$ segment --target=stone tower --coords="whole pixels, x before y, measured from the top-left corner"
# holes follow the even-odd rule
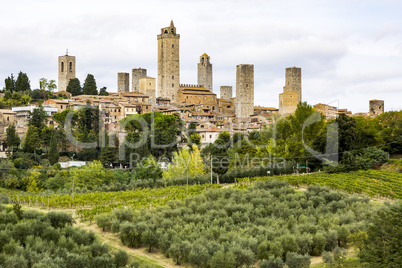
[[[210,58],[205,52],[200,58],[200,63],[198,63],[198,85],[202,85],[211,92],[212,92],[213,79],[212,78],[212,65],[210,62]]]
[[[68,50],[64,56],[59,56],[58,59],[58,91],[66,91],[68,84],[70,80],[76,78],[76,60],[75,56],[68,56]]]
[[[134,68],[136,69],[132,69],[132,91],[139,91],[140,86],[139,85],[139,80],[142,78],[147,76],[147,71],[146,69],[138,68]]]
[[[118,93],[124,93],[129,92],[129,73],[118,73]]]
[[[221,86],[220,89],[220,98],[224,99],[228,101],[231,101],[232,95],[232,86]]]
[[[372,116],[376,116],[381,114],[384,113],[384,101],[382,100],[376,100],[374,99],[369,101],[369,115]]]
[[[178,96],[180,81],[179,49],[180,34],[176,34],[176,29],[174,26],[173,21],[171,21],[170,26],[161,29],[161,34],[157,36],[158,44],[158,96],[164,98],[170,99],[172,104],[177,104],[178,102],[179,94]]]
[[[286,81],[283,90],[284,93],[289,91],[296,92],[298,96],[298,102],[302,101],[301,79],[301,68],[295,67],[289,67],[291,68],[286,68]]]
[[[241,64],[236,66],[236,98],[235,103],[236,101],[235,109],[236,117],[241,118],[246,118],[254,114],[254,65],[248,64]]]
[[[139,79],[139,92],[143,93],[149,96],[150,103],[153,105],[157,104],[156,103],[156,79],[152,77],[143,77]]]

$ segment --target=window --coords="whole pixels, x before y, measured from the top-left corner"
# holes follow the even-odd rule
[[[202,64],[204,64],[204,56],[202,59]]]
[[[142,102],[145,102],[145,98],[142,98]]]
[[[174,76],[172,76],[172,79],[174,79]]]
[[[64,72],[64,62],[61,62],[61,72]]]
[[[61,105],[61,109],[63,109],[63,105]]]
[[[202,138],[204,138],[204,135],[202,135]]]
[[[248,87],[248,84],[246,84],[246,87]]]
[[[212,135],[210,135],[210,139],[212,139]]]
[[[172,48],[174,48],[174,44],[172,44]]]
[[[172,100],[174,100],[174,95],[172,95]]]
[[[69,69],[71,73],[72,71],[72,62],[69,63]]]
[[[188,95],[187,98],[188,100]]]
[[[174,84],[172,84],[172,89],[174,86]]]
[[[204,102],[206,100],[206,96],[204,96]]]
[[[9,117],[7,117],[7,121],[9,121]]]
[[[174,29],[172,27],[171,32],[172,33],[174,33]]]
[[[202,125],[199,127],[204,128],[204,125]]]

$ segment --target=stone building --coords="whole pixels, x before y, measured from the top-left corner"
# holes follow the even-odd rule
[[[285,85],[283,88],[283,93],[279,94],[279,113],[284,116],[290,115],[296,110],[298,103],[302,101],[301,80],[301,68],[293,67],[289,67],[291,68],[286,68],[286,76]]]
[[[180,85],[179,96],[179,104],[182,105],[201,104],[209,106],[208,109],[215,110],[216,110],[217,102],[216,94],[210,91],[204,87],[199,85]]]
[[[298,97],[297,102],[298,100],[298,103],[302,101],[301,79],[301,68],[295,67],[288,67],[290,68],[286,68],[286,78],[285,85],[283,89],[283,92],[287,92],[289,91],[296,92]]]
[[[384,113],[384,101],[382,100],[378,100],[374,99],[369,101],[369,115],[372,116],[376,116],[381,114]]]
[[[236,100],[235,109],[236,117],[241,118],[246,118],[254,114],[254,65],[250,64],[241,64],[236,66]]]
[[[155,105],[156,103],[156,79],[152,77],[142,77],[139,81],[139,92],[145,94],[149,96],[149,100],[151,105]]]
[[[64,56],[59,56],[58,59],[58,91],[66,91],[68,84],[70,80],[76,78],[76,60],[75,56],[68,56],[68,50]]]
[[[178,95],[180,82],[179,45],[180,35],[176,33],[176,29],[174,26],[173,21],[171,21],[170,26],[161,29],[161,34],[157,36],[158,44],[158,97],[167,98],[171,99],[171,104],[178,104]]]
[[[321,112],[325,117],[327,119],[333,119],[337,117],[338,115],[338,108],[334,106],[332,106],[325,104],[319,103],[315,105],[314,104],[314,109],[317,111]]]
[[[118,73],[118,92],[121,93],[129,92],[129,73]]]
[[[210,58],[205,52],[200,58],[200,63],[198,63],[198,85],[202,85],[203,86],[211,92],[212,92],[213,88],[212,69],[212,65],[210,62]]]
[[[230,101],[230,100],[232,97],[232,86],[220,86],[220,98],[222,99],[226,99],[224,100]]]
[[[139,91],[140,85],[140,84],[139,80],[142,78],[147,76],[147,69],[137,68],[133,69],[132,70],[132,91]]]

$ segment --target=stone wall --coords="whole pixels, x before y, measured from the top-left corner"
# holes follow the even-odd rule
[[[220,86],[220,98],[230,101],[232,97],[232,93],[233,91],[232,86]]]
[[[129,73],[118,73],[118,92],[120,93],[129,92]]]
[[[236,117],[241,118],[245,118],[253,115],[254,111],[254,65],[248,64],[241,64],[236,66],[236,102],[235,109]]]
[[[139,91],[140,87],[139,80],[142,78],[147,76],[147,69],[138,68],[134,68],[133,70],[132,68],[132,91]]]
[[[213,87],[212,70],[212,65],[210,62],[210,58],[205,52],[200,58],[200,63],[198,63],[198,85],[202,85],[211,92],[212,92]]]
[[[166,27],[161,29],[161,34],[157,36],[158,44],[158,97],[166,98],[170,99],[172,104],[178,104],[178,94],[180,82],[180,73],[179,50],[179,45],[180,35],[176,33],[176,29],[172,21],[170,27]]]
[[[295,92],[292,91],[289,91],[279,94],[279,114],[286,116],[294,113],[296,109],[299,102],[298,101],[298,94]]]
[[[66,91],[68,84],[70,80],[76,78],[76,60],[75,56],[71,56],[65,55],[63,56],[59,56],[58,59],[58,91]]]
[[[149,96],[150,102],[152,105],[156,105],[156,78],[150,77],[144,77],[140,79],[139,80],[139,92],[143,93]]]
[[[376,116],[381,114],[384,113],[384,101],[382,100],[370,100],[369,103],[369,115],[372,116]]]

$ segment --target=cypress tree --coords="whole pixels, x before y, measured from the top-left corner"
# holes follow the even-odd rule
[[[17,79],[15,83],[15,91],[19,92],[30,91],[31,91],[30,82],[28,77],[26,73],[22,73],[21,70],[18,75]]]
[[[96,83],[94,76],[92,74],[88,74],[86,79],[84,83],[83,90],[83,94],[86,95],[98,95]]]
[[[51,165],[53,165],[59,161],[59,152],[57,146],[57,141],[55,133],[53,133],[50,143],[50,148],[48,156],[48,159]]]
[[[74,96],[80,95],[82,94],[82,90],[79,79],[77,78],[73,78],[75,79],[70,79],[70,80],[67,87],[66,91],[70,93]]]
[[[14,147],[18,147],[21,141],[20,138],[17,133],[16,128],[14,124],[10,124],[8,128],[7,129],[7,135],[6,140],[7,146],[12,147],[12,150]]]
[[[6,78],[5,81],[6,91],[11,91],[9,92],[13,93],[15,89],[15,80],[13,74],[11,74],[11,77]]]

